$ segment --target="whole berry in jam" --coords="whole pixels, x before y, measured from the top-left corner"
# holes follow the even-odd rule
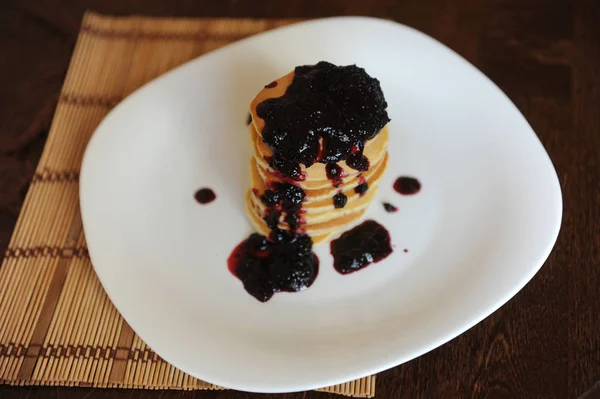
[[[267,225],[270,229],[274,229],[277,228],[278,224],[281,214],[281,212],[276,210],[271,209],[267,209],[266,214],[265,212],[264,220]]]
[[[368,183],[364,182],[355,187],[355,192],[361,196],[365,194],[368,190]]]
[[[347,203],[347,197],[345,194],[341,193],[337,193],[333,198],[333,203],[335,208],[344,208]]]
[[[300,218],[297,212],[291,212],[286,214],[285,221],[288,225],[291,230],[297,230],[300,226]]]
[[[351,155],[346,159],[346,161],[347,165],[352,168],[359,171],[366,171],[369,169],[370,165],[368,158],[361,153],[356,153]]]
[[[330,180],[335,181],[342,181],[340,180],[344,177],[344,173],[343,170],[338,164],[334,163],[327,163],[325,167],[326,171],[327,178]]]
[[[274,207],[278,205],[281,199],[280,195],[276,192],[272,190],[268,189],[264,191],[263,195],[260,196],[261,201],[265,206],[270,207]]]
[[[277,192],[278,192],[282,199],[282,207],[284,211],[289,212],[293,212],[298,211],[301,207],[303,202],[306,195],[303,189],[288,183],[279,183],[276,187]]]
[[[284,242],[286,239],[288,232],[285,231],[278,228],[274,228],[276,229],[272,229],[272,230],[268,237],[269,240],[274,243],[277,244]]]
[[[256,252],[263,252],[267,250],[269,246],[269,243],[266,237],[262,235],[257,233],[252,233],[247,240],[247,245],[249,250]]]
[[[302,170],[299,163],[291,161],[287,161],[280,158],[275,155],[269,159],[269,166],[280,173],[284,176],[297,181],[302,181],[306,179],[306,174]]]

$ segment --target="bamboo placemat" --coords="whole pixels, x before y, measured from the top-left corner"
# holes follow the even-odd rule
[[[79,169],[87,142],[100,121],[120,100],[148,81],[188,60],[241,38],[292,22],[287,20],[208,19],[160,19],[136,17],[114,18],[88,13],[84,19],[47,142],[0,269],[0,382],[12,385],[44,385],[166,389],[222,389],[183,373],[160,358],[137,336],[116,310],[102,288],[90,263],[82,228],[78,195]],[[357,397],[373,397],[375,390],[375,375],[321,390]]]

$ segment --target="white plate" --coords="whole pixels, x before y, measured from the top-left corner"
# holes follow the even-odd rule
[[[81,177],[81,204],[85,231],[93,264],[107,293],[129,324],[160,356],[182,370],[205,381],[240,390],[270,392],[305,390],[343,382],[396,366],[441,345],[485,318],[519,291],[541,267],[556,240],[561,221],[562,201],[558,180],[550,160],[528,123],[506,96],[478,70],[449,49],[424,34],[397,23],[375,19],[343,17],[306,22],[260,34],[198,58],[148,84],[117,106],[97,129],[86,151]],[[366,214],[388,227],[396,250],[388,259],[348,276],[336,274],[327,244],[316,248],[321,261],[320,274],[312,288],[297,294],[277,294],[265,305],[252,298],[226,268],[226,259],[232,249],[252,231],[242,207],[248,183],[249,150],[245,121],[250,100],[267,83],[291,70],[295,65],[317,63],[320,59],[339,64],[358,64],[380,80],[390,108],[390,164],[376,200]],[[424,186],[418,196],[402,197],[394,192],[391,185],[398,175],[417,176]],[[218,194],[215,202],[202,206],[194,200],[194,191],[201,187],[210,187]],[[385,213],[380,202],[386,200],[400,207],[396,214]]]

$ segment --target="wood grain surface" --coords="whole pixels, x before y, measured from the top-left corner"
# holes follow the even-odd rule
[[[600,377],[600,0],[387,0],[355,1],[331,0],[220,0],[1,0],[0,5],[0,205],[0,252],[5,250],[45,140],[84,10],[116,15],[139,14],[162,16],[295,18],[341,15],[369,15],[392,19],[417,28],[448,45],[487,74],[504,90],[530,122],[555,164],[563,190],[564,206],[563,226],[556,247],[545,265],[526,287],[498,311],[461,336],[419,358],[380,374],[377,381],[377,398],[558,398],[597,397],[592,388]],[[275,398],[336,397],[316,392],[281,395],[258,395],[227,391],[205,392],[114,390],[77,388],[0,386],[0,398]]]

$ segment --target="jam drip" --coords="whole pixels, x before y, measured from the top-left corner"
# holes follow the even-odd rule
[[[347,202],[347,196],[341,192],[334,195],[333,199],[333,203],[335,208],[343,208],[346,206]]]
[[[395,206],[389,203],[384,202],[383,205],[384,209],[388,212],[390,213],[394,213],[398,211],[398,208]]]
[[[421,184],[417,179],[410,177],[404,176],[400,176],[402,177],[397,178],[393,186],[394,190],[400,194],[405,195],[411,195],[415,194],[419,192],[421,188]]]
[[[255,233],[236,247],[232,252],[228,259],[229,270],[241,280],[247,292],[261,302],[266,302],[272,297],[274,293],[283,291],[292,292],[303,290],[311,285],[317,277],[319,262],[318,258],[312,251],[313,242],[310,236],[297,232],[305,221],[300,215],[305,211],[301,208],[307,194],[303,189],[287,182],[277,182],[267,181],[268,188],[259,197],[261,201],[267,208],[265,212],[264,220],[271,232],[268,237]],[[291,231],[285,231],[278,228],[279,223],[283,212],[287,213],[283,219]],[[252,190],[258,197],[258,190]]]
[[[336,163],[345,159],[351,168],[362,171],[369,169],[369,161],[362,153],[367,140],[374,138],[390,120],[386,111],[387,104],[378,80],[369,76],[364,69],[355,65],[345,66],[336,66],[330,63],[322,61],[314,65],[296,67],[293,80],[283,96],[266,100],[257,105],[256,112],[265,122],[261,137],[275,154],[269,161],[270,166],[285,176],[295,180],[302,180],[301,164],[308,168],[316,162],[326,163]],[[318,142],[322,139],[322,145]]]
[[[360,181],[359,179],[359,184],[354,188],[355,192],[361,196],[363,196],[368,190],[368,184],[365,179],[361,177]]]
[[[337,164],[332,162],[333,163],[327,163],[325,168],[326,172],[327,178],[332,181],[332,186],[337,187],[342,184],[343,180],[342,180],[346,175],[342,168]]]
[[[230,271],[241,280],[247,292],[261,302],[265,302],[271,298],[274,293],[283,291],[290,292],[300,291],[311,286],[317,277],[319,264],[318,258],[312,251],[312,241],[310,236],[274,229],[268,238],[260,234],[254,233],[236,247],[228,258],[228,266]]]
[[[392,253],[392,249],[389,234],[383,226],[372,220],[367,220],[361,224],[342,234],[338,239],[331,241],[330,247],[334,260],[334,267],[339,273],[344,274],[352,273],[365,267],[372,263],[375,263],[385,258]]]
[[[216,199],[216,195],[212,189],[208,188],[204,188],[197,190],[194,197],[199,203],[204,204],[210,203]]]
[[[299,229],[304,220],[299,215],[306,195],[303,189],[288,183],[271,183],[272,189],[267,189],[260,197],[262,203],[269,209],[265,212],[264,221],[270,229],[276,229],[281,215],[281,210],[286,211],[285,221],[288,225],[290,229],[294,231]]]

